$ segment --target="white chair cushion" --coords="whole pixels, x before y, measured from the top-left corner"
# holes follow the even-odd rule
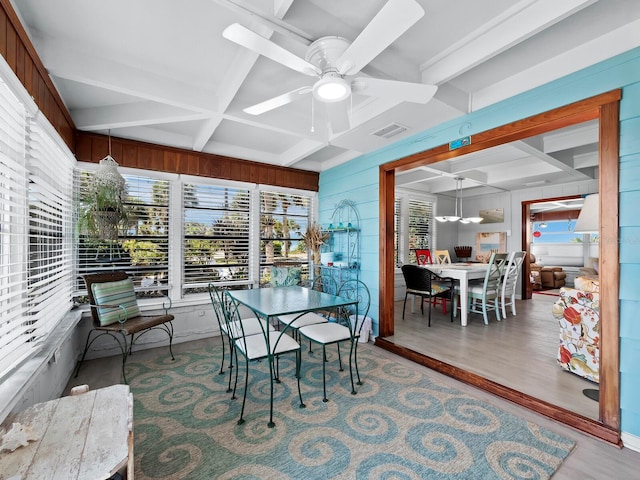
[[[306,326],[299,329],[299,333],[310,340],[320,343],[328,344],[351,339],[351,332],[349,328],[341,324],[330,322],[317,324]]]
[[[483,288],[484,288],[483,284],[479,284],[481,285],[469,285],[469,286],[468,290],[469,294],[482,295],[483,293]],[[495,287],[491,287],[487,289],[487,296],[496,295],[498,293],[496,288]]]
[[[279,320],[282,324],[289,325],[291,328],[298,329],[308,325],[323,323],[327,323],[328,319],[316,313],[312,312],[308,312],[300,316],[296,319],[300,314],[289,314],[280,316]]]
[[[226,321],[222,325],[222,329],[225,333],[233,338],[237,338],[241,337],[244,330],[244,335],[247,336],[262,334],[266,331],[266,327],[267,321],[253,317],[250,317],[245,319],[232,321],[228,325]],[[269,323],[268,327],[270,331],[276,331]],[[234,334],[229,335],[229,330]]]
[[[253,360],[267,357],[268,352],[267,349],[266,338],[262,335],[254,335],[241,338],[235,340],[235,343],[249,360]],[[292,338],[285,334],[276,333],[269,336],[270,350],[273,355],[294,351],[300,349],[300,345]]]

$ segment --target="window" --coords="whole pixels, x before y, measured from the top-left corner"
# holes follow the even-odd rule
[[[575,220],[570,219],[566,220],[553,220],[545,222],[534,222],[533,227],[533,244],[552,243],[582,243],[585,236],[581,233],[575,233],[573,229],[575,225]],[[597,234],[592,241],[597,241]]]
[[[120,268],[132,275],[138,297],[151,297],[169,294],[173,300],[195,294],[206,295],[209,282],[222,282],[226,285],[265,285],[269,283],[270,269],[274,263],[285,262],[299,266],[306,276],[309,260],[301,236],[311,218],[314,193],[273,190],[256,185],[197,177],[149,172],[118,167],[126,181],[128,214],[128,223],[120,229],[117,240],[94,239],[79,233],[76,252],[77,266],[75,293],[78,302],[86,301],[82,273]],[[90,181],[97,164],[81,164],[75,173],[79,212],[87,205]]]
[[[262,190],[260,196],[260,285],[267,286],[271,278],[271,267],[279,264],[301,268],[301,279],[308,278],[309,254],[301,238],[311,220],[312,197],[308,195],[297,194],[278,191]]]
[[[120,169],[125,180],[127,193],[125,203],[128,213],[128,223],[119,229],[117,240],[95,239],[79,231],[77,249],[77,260],[76,293],[85,292],[85,287],[80,275],[116,268],[124,269],[132,277],[139,297],[159,296],[167,293],[169,286],[169,200],[170,184],[168,180],[141,174],[131,174],[125,169]],[[79,200],[79,211],[87,207],[89,187],[96,165],[83,165],[76,173],[76,187]]]
[[[434,202],[431,198],[410,196],[401,192],[396,192],[396,196],[394,208],[395,238],[395,263],[398,267],[404,263],[416,263],[414,248],[420,248],[432,249],[432,243],[434,219],[433,215],[434,209]]]
[[[51,331],[71,308],[72,229],[71,224],[72,184],[74,159],[45,118],[31,104],[35,117],[30,117],[28,109],[14,94],[7,84],[0,78],[0,328],[0,378],[9,373],[23,361],[35,353]]]
[[[250,213],[250,191],[246,188],[198,183],[183,183],[182,192],[184,211],[183,225],[184,231],[183,294],[204,292],[209,282],[249,283]]]

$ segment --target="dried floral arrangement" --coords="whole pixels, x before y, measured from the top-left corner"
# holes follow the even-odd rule
[[[308,251],[312,252],[313,258],[313,263],[318,266],[321,261],[320,250],[321,247],[329,237],[328,232],[323,232],[319,224],[314,222],[314,223],[308,225],[302,237],[302,239]],[[315,270],[320,270],[317,266]],[[315,273],[319,274],[319,271]]]

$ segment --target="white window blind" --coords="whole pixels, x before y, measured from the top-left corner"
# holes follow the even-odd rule
[[[309,253],[301,239],[311,219],[312,207],[312,197],[308,195],[274,191],[262,190],[260,196],[260,285],[268,285],[271,273],[271,267],[275,264],[283,264],[301,267],[303,278],[308,277]]]
[[[77,258],[77,277],[76,292],[81,295],[86,289],[81,274],[121,269],[126,271],[134,283],[138,297],[160,296],[167,293],[169,286],[168,272],[169,230],[169,181],[156,178],[150,176],[121,173],[125,180],[127,193],[125,203],[128,213],[128,222],[119,229],[117,240],[93,239],[83,234],[79,235]],[[79,209],[85,208],[88,201],[93,172],[87,165],[76,172],[76,189],[79,196]]]
[[[27,157],[29,174],[29,304],[28,316],[33,327],[32,334],[40,339],[45,337],[71,308],[73,254],[72,249],[72,218],[73,176],[75,160],[70,153],[63,151],[37,122],[30,123],[30,133],[27,151]]]
[[[431,249],[433,241],[434,209],[434,205],[433,200],[410,197],[405,193],[398,193],[397,191],[394,209],[395,221],[395,254],[396,265],[401,265],[404,263],[416,263],[415,253],[414,249],[419,248]]]
[[[187,183],[183,184],[184,231],[183,294],[204,292],[209,282],[244,283],[249,282],[250,214],[250,191],[246,188],[212,184]]]
[[[408,203],[409,213],[408,223],[409,263],[416,263],[415,251],[412,249],[421,248],[431,249],[432,241],[433,209],[433,202],[410,198]]]
[[[52,135],[56,135],[43,117],[30,119],[25,108],[5,83],[0,80],[0,319],[0,378],[10,372],[21,362],[37,351],[41,343],[71,308],[72,231],[71,220],[72,186],[74,158],[57,144]]]
[[[28,319],[26,261],[27,257],[28,190],[27,185],[28,177],[26,169],[25,151],[26,113],[22,105],[9,89],[5,83],[0,80],[0,264],[0,306],[1,310],[0,323],[0,377],[31,353],[35,343],[28,344],[30,327]]]

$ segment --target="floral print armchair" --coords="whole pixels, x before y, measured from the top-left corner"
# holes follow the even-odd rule
[[[560,327],[560,341],[557,360],[562,368],[599,384],[599,358],[600,338],[599,299],[598,284],[587,290],[561,287],[560,292],[560,299],[554,303],[552,310],[554,317],[558,320]]]

